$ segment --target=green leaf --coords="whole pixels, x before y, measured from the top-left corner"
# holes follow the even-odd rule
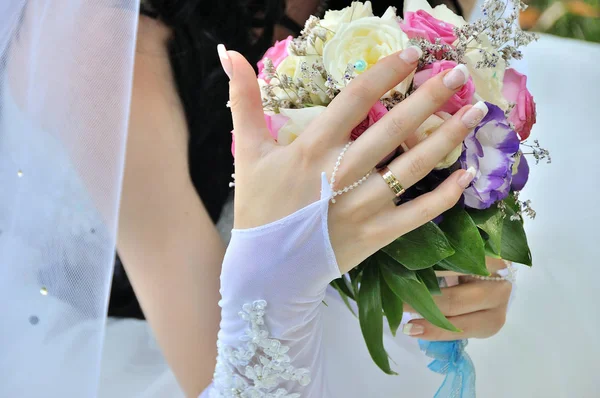
[[[367,258],[367,259],[360,264],[360,265],[349,271],[348,275],[349,275],[352,288],[352,290],[354,293],[354,298],[358,297],[359,290],[359,286],[362,274],[362,268],[363,270],[365,264],[368,264],[371,260],[371,258]]]
[[[501,256],[496,253],[496,252],[491,246],[488,240],[485,243],[485,253],[487,257],[495,258],[497,259],[501,259]]]
[[[423,269],[425,270],[416,271],[420,281],[424,283],[427,288],[432,295],[441,295],[441,291],[439,285],[438,279],[433,268]]]
[[[344,303],[350,311],[356,318],[357,316],[348,299],[348,295],[338,286],[339,279],[332,281],[331,284],[338,292]]]
[[[369,353],[376,364],[387,374],[397,374],[390,369],[388,356],[383,345],[383,317],[381,289],[379,272],[376,264],[370,262],[363,271],[358,297],[359,317],[359,321],[361,328]]]
[[[342,292],[347,296],[355,301],[355,297],[352,291],[351,292],[351,288],[348,284],[348,281],[345,275],[341,275],[343,276],[331,282],[331,284]]]
[[[412,306],[417,312],[434,325],[447,330],[457,332],[461,331],[449,322],[441,312],[435,303],[425,284],[419,280],[414,271],[403,270],[391,261],[390,257],[381,253],[376,253],[376,260],[379,266],[385,282],[392,291],[395,294],[404,302]],[[406,273],[412,273],[412,277],[407,278]]]
[[[428,222],[420,227],[402,236],[381,250],[406,267],[411,270],[418,270],[428,268],[437,263],[441,260],[454,254],[454,250],[446,237],[440,228],[434,222]]]
[[[511,217],[516,214],[512,207],[509,203],[505,209],[506,214],[504,221],[502,236],[502,242],[500,250],[500,257],[503,259],[530,266],[532,265],[532,258],[527,239],[521,220],[511,220]]]
[[[488,276],[489,273],[486,267],[485,258],[484,242],[476,225],[469,215],[464,209],[459,208],[455,208],[443,214],[444,218],[440,226],[455,250],[455,254],[437,263],[445,269],[462,273]]]
[[[489,244],[494,252],[499,252],[501,247],[502,233],[504,223],[502,211],[496,206],[493,206],[484,210],[470,210],[469,214],[476,225],[488,235],[489,240]]]
[[[401,299],[391,291],[389,287],[382,279],[380,283],[381,288],[382,300],[383,309],[385,314],[388,321],[389,326],[393,336],[395,336],[398,328],[401,322],[403,314],[403,303]]]

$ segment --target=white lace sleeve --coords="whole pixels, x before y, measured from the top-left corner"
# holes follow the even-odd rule
[[[314,203],[279,221],[260,227],[247,230],[233,230],[231,241],[224,260],[221,277],[221,298],[222,318],[218,341],[218,356],[213,383],[201,397],[265,397],[270,398],[329,397],[322,369],[323,364],[321,308],[328,283],[341,275],[328,237],[327,216],[331,190],[323,175],[321,199]]]

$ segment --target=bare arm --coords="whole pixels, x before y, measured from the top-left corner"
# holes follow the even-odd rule
[[[170,365],[187,396],[196,397],[210,382],[215,365],[217,332],[219,327],[220,311],[218,305],[220,268],[224,252],[224,245],[190,181],[187,160],[187,130],[183,110],[174,86],[165,43],[169,31],[156,21],[141,17],[135,64],[131,115],[119,225],[118,250],[144,312]]]

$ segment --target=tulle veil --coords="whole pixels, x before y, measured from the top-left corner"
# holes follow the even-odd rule
[[[139,0],[5,0],[0,3],[0,315],[0,397],[94,397],[97,393],[108,296],[113,267],[120,192],[124,161],[139,5]]]

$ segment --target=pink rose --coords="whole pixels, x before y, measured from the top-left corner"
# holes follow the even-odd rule
[[[454,25],[438,20],[422,9],[415,12],[406,12],[404,15],[404,21],[400,25],[402,30],[406,33],[409,38],[424,38],[433,43],[435,43],[436,38],[440,38],[442,43],[452,45],[457,39],[453,31]]]
[[[529,137],[532,127],[536,122],[536,105],[531,95],[526,86],[528,77],[509,67],[505,72],[504,77],[502,94],[508,102],[516,104],[509,115],[508,120],[515,126],[515,130],[518,134],[521,140],[525,140]]]
[[[273,138],[273,139],[277,140],[279,130],[285,125],[289,118],[280,114],[266,114],[265,112],[264,117],[268,131],[269,130],[270,134]],[[232,142],[231,151],[233,156],[235,157],[235,135],[233,130],[232,133]]]
[[[471,77],[469,77],[467,83],[457,92],[438,110],[452,114],[456,113],[460,109],[464,106],[472,103],[473,98],[475,91],[475,86]],[[419,87],[429,79],[446,70],[454,68],[457,64],[453,61],[442,60],[428,65],[414,75],[414,83],[415,87]]]
[[[351,139],[354,140],[358,139],[370,126],[374,124],[382,118],[388,111],[387,109],[381,102],[377,101],[373,106],[368,113],[367,117],[357,126],[352,130],[351,135]]]
[[[263,58],[269,58],[272,62],[274,67],[277,68],[285,58],[289,55],[288,51],[288,47],[289,43],[293,40],[293,36],[288,36],[285,40],[281,41],[277,41],[273,46],[266,51],[262,59],[257,63],[258,69],[258,78],[267,81],[266,76],[264,72],[264,67],[265,69]]]

